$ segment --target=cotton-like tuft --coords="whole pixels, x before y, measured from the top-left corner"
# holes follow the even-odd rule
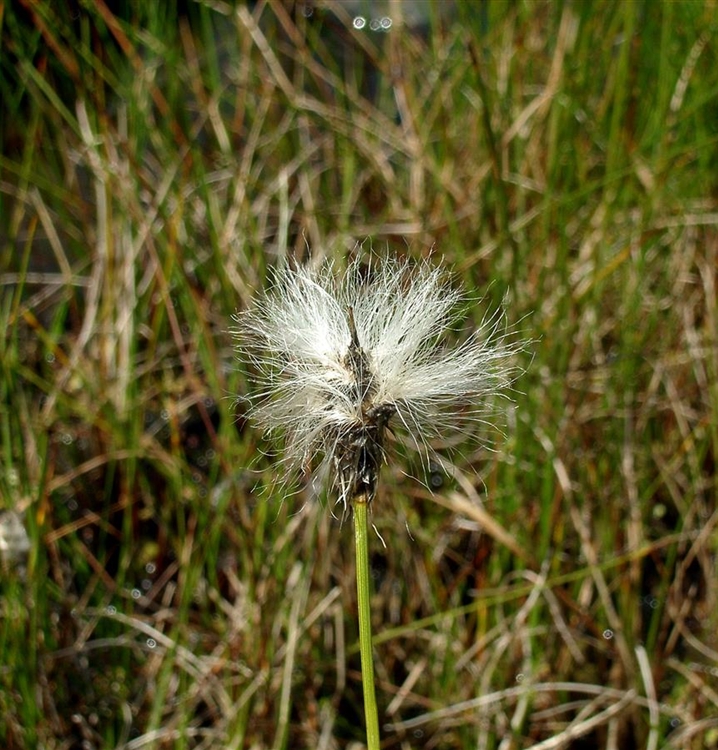
[[[277,271],[267,292],[258,298],[253,308],[235,316],[239,355],[254,371],[256,390],[248,397],[250,417],[270,434],[284,433],[285,460],[290,470],[313,468],[331,479],[341,503],[372,499],[385,452],[386,431],[402,432],[416,448],[429,450],[431,440],[447,431],[486,418],[488,398],[507,389],[517,372],[511,361],[521,346],[511,342],[504,329],[504,318],[500,312],[487,318],[477,330],[455,346],[449,345],[466,297],[449,283],[442,269],[429,263],[373,259],[365,266],[359,258],[342,274],[329,261],[316,270],[307,266]]]

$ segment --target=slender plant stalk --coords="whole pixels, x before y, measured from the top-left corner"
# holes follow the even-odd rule
[[[375,691],[372,646],[372,639],[370,609],[369,561],[368,548],[368,503],[366,495],[361,494],[354,498],[354,516],[356,555],[356,569],[361,667],[368,750],[379,750],[380,746],[378,714]]]
[[[454,416],[460,411],[467,421],[483,422],[487,409],[484,398],[511,384],[512,367],[505,360],[520,349],[501,332],[502,314],[486,316],[480,328],[453,348],[443,345],[442,336],[452,326],[464,294],[453,287],[440,268],[426,261],[416,264],[388,257],[380,262],[358,256],[340,277],[331,261],[317,268],[308,265],[278,269],[268,292],[254,306],[235,317],[241,352],[259,378],[257,394],[249,399],[249,412],[266,431],[284,431],[285,463],[292,471],[311,467],[329,478],[339,504],[354,509],[359,628],[362,680],[368,750],[380,749],[379,723],[373,669],[368,548],[368,512],[387,453],[385,442],[393,418],[396,427],[410,429],[414,443],[429,448],[430,439],[452,426]]]

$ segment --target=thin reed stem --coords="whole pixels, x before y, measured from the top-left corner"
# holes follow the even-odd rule
[[[354,518],[356,553],[356,571],[358,602],[358,615],[362,680],[368,750],[379,750],[380,746],[378,713],[375,694],[370,607],[369,565],[368,544],[368,505],[367,496],[362,494],[354,498]]]

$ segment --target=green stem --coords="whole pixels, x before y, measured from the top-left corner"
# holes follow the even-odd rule
[[[368,544],[368,503],[365,496],[358,496],[354,501],[354,516],[356,555],[356,571],[358,602],[358,611],[361,666],[368,750],[379,750],[380,746],[378,713],[375,694],[370,607],[369,565]]]

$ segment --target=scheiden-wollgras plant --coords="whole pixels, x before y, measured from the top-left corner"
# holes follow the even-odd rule
[[[287,470],[315,468],[320,476],[328,477],[340,503],[354,510],[361,659],[369,750],[379,747],[378,717],[374,691],[369,610],[367,511],[376,491],[380,468],[385,458],[386,436],[394,429],[404,434],[415,447],[429,451],[432,439],[461,423],[483,421],[487,413],[487,398],[508,387],[516,371],[509,361],[519,348],[502,331],[503,315],[492,315],[463,342],[451,348],[444,339],[457,320],[457,310],[466,297],[449,283],[441,269],[427,262],[416,263],[389,259],[362,264],[361,258],[353,262],[342,276],[329,261],[316,270],[308,266],[276,271],[272,285],[250,310],[235,316],[240,353],[256,370],[257,389],[249,398],[251,416],[270,433],[283,433]]]

